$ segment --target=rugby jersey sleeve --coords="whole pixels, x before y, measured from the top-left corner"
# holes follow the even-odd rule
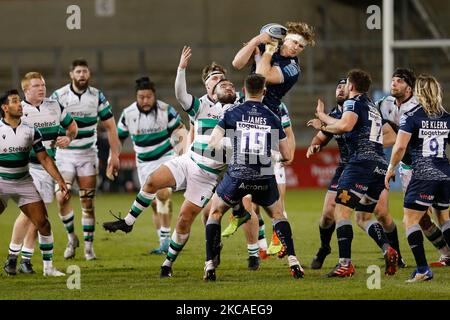
[[[125,110],[122,112],[117,125],[118,135],[118,136],[120,140],[124,140],[129,136],[129,132],[128,127],[126,121],[125,114]]]
[[[74,121],[70,114],[68,113],[67,113],[66,109],[58,102],[59,106],[61,111],[60,124],[64,129],[67,129],[72,122]]]
[[[414,133],[415,125],[414,117],[412,116],[408,116],[406,113],[402,115],[400,121],[400,130],[411,134]]]
[[[344,102],[343,109],[343,113],[348,112],[352,112],[359,116],[359,108],[357,108],[356,103],[356,101],[354,100],[349,99]]]
[[[279,68],[281,72],[283,80],[282,83],[287,82],[288,82],[290,78],[299,78],[300,68],[297,62],[291,62],[291,60],[284,60],[279,63]]]
[[[286,134],[284,130],[284,128],[282,122],[278,117],[274,117],[274,119],[273,124],[274,122],[273,129],[274,129],[278,131],[278,137],[280,141],[286,138]]]
[[[291,121],[287,107],[284,103],[281,103],[280,107],[281,115],[281,121],[283,128],[286,128],[291,126]]]
[[[113,117],[113,115],[111,107],[108,101],[104,95],[100,90],[98,94],[99,95],[98,100],[99,98],[98,105],[98,115],[101,121],[103,121],[108,120],[108,119]]]
[[[32,146],[34,151],[36,154],[43,151],[46,152],[46,150],[42,142],[42,136],[40,132],[36,129],[34,129],[33,142]]]
[[[171,106],[169,104],[168,109],[168,130],[170,135],[175,129],[176,129],[180,126],[181,122],[181,118],[177,111]]]

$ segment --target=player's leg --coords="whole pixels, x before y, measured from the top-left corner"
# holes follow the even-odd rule
[[[38,238],[38,231],[35,225],[22,213],[18,217],[22,216],[26,218],[27,222],[26,232],[25,236],[23,240],[23,245],[21,251],[21,260],[19,266],[19,272],[27,274],[35,274],[33,267],[31,263],[31,259],[33,255],[36,242]]]
[[[414,256],[416,263],[417,268],[413,273],[408,281],[409,282],[414,282],[418,281],[431,280],[433,276],[429,268],[425,253],[423,242],[423,237],[419,222],[422,216],[426,213],[427,208],[416,210],[408,208],[404,208],[404,221],[408,243]]]
[[[66,248],[64,252],[64,258],[69,259],[74,257],[76,248],[79,247],[79,240],[75,232],[74,223],[74,212],[69,200],[65,199],[64,195],[60,191],[58,185],[54,186],[56,191],[55,196],[56,197],[59,214],[59,216],[66,230],[68,238],[68,242]],[[75,168],[69,167],[70,163],[64,163],[64,166],[61,166],[61,162],[57,161],[58,167],[66,183],[69,192],[71,191],[73,182],[75,181]]]
[[[177,257],[182,250],[188,240],[190,234],[191,226],[195,218],[206,205],[212,197],[213,191],[217,184],[218,176],[199,168],[197,164],[187,155],[183,155],[172,160],[161,167],[168,165],[173,175],[176,182],[176,190],[186,189],[184,194],[185,200],[181,206],[180,213],[177,220],[176,227],[173,233],[166,258],[161,267],[160,277],[172,277],[172,266]],[[216,251],[220,252],[219,246]]]
[[[247,183],[255,185],[257,187],[250,188],[253,200],[257,204],[263,207],[268,215],[272,219],[273,227],[281,243],[285,247],[291,274],[295,279],[303,278],[304,272],[296,256],[294,244],[292,237],[292,230],[287,218],[283,213],[283,207],[281,203],[275,177],[263,180],[262,181],[252,182],[247,181]],[[260,188],[260,186],[264,186],[264,188]]]
[[[160,277],[164,278],[172,276],[172,266],[186,244],[189,238],[192,224],[196,217],[202,209],[202,207],[197,205],[186,199],[181,206],[179,215],[177,219],[176,226],[171,238],[166,258],[161,266]]]
[[[343,200],[339,202],[336,200],[335,214],[336,232],[336,236],[338,241],[339,255],[339,261],[335,268],[326,276],[331,277],[345,277],[352,276],[355,271],[351,258],[351,248],[353,237],[353,230],[351,222],[351,214],[353,210],[352,208],[359,200],[356,195],[349,194],[347,190],[338,190],[336,199],[342,198]],[[343,203],[352,205],[350,207],[343,204]]]
[[[283,214],[282,206],[279,200],[278,200],[272,204],[268,206],[264,206],[265,211],[266,211],[272,220],[273,227],[282,245],[286,248],[286,252],[288,257],[288,262],[290,269],[291,275],[296,279],[304,277],[304,272],[296,255],[295,250],[294,243],[292,237],[292,230],[290,224],[287,219]],[[259,204],[263,205],[262,203]]]
[[[335,203],[336,191],[332,191],[328,190],[325,196],[324,201],[322,213],[319,223],[319,230],[321,245],[316,255],[313,259],[311,263],[311,269],[321,269],[324,261],[327,255],[331,254],[331,239],[334,232],[336,226],[334,218]]]
[[[30,225],[34,225],[31,221],[22,211],[16,219],[14,224],[8,252],[8,257],[5,263],[4,269],[7,274],[12,275],[16,275],[16,270],[18,257],[21,252],[24,239]]]
[[[246,195],[242,200],[241,206],[243,207],[246,212],[250,212],[251,218],[244,224],[243,229],[247,241],[248,261],[248,269],[254,271],[259,269],[260,259],[261,252],[266,252],[260,246],[260,242],[259,238],[260,234],[259,230],[260,226],[258,216],[255,212],[254,208],[258,208],[260,207],[252,203],[252,199],[250,195]]]
[[[381,225],[390,245],[397,251],[398,255],[398,266],[402,268],[406,268],[406,264],[401,256],[399,244],[398,233],[396,225],[389,212],[389,203],[388,199],[389,194],[387,189],[383,189],[381,193],[377,204],[374,210],[375,217]]]
[[[79,193],[82,215],[81,221],[83,229],[84,243],[84,254],[87,261],[96,259],[93,247],[95,228],[95,199],[96,189],[97,175],[92,175],[90,176],[78,176]]]
[[[170,241],[171,227],[172,206],[171,197],[172,192],[171,188],[165,188],[158,191],[156,195],[156,201],[157,213],[160,219],[160,247],[161,251],[167,253],[168,251]]]
[[[234,234],[240,226],[245,225],[245,224],[249,219],[250,221],[251,216],[250,212],[243,207],[239,205],[236,206],[232,208],[232,213],[230,216],[230,220],[229,224],[224,230],[222,233],[222,237],[228,237]],[[207,219],[209,211],[205,213],[206,219]],[[252,228],[248,229],[246,230],[252,230],[250,229]]]
[[[281,166],[281,162],[276,162],[274,166],[274,173],[276,180],[283,212],[283,213],[287,219],[287,214],[285,208],[286,181],[285,168]],[[270,255],[279,254],[278,257],[282,258],[286,253],[286,249],[284,248],[279,240],[277,235],[274,229],[273,230],[271,241],[267,249],[267,254]],[[267,241],[265,239],[263,243]]]
[[[444,239],[447,244],[450,243],[450,227],[449,212],[448,208],[450,201],[450,185],[447,181],[443,181],[438,189],[434,200],[433,209],[435,213],[442,230],[442,232]],[[450,256],[443,255],[438,262],[431,263],[430,266],[450,266]]]
[[[55,183],[52,177],[41,167],[36,167],[32,166],[30,169],[30,173],[33,179],[33,182],[43,201],[48,211],[48,205],[53,202],[54,198]],[[19,267],[19,272],[27,274],[35,274],[31,263],[31,259],[33,255],[36,242],[38,238],[38,231],[35,225],[28,221],[27,231],[24,239],[23,240],[23,244],[21,252],[21,259]],[[20,216],[25,217],[22,212]]]
[[[407,189],[404,200],[404,221],[408,243],[414,256],[416,263],[416,268],[407,282],[413,282],[431,280],[433,276],[428,264],[423,243],[423,235],[419,223],[423,216],[433,204],[433,200],[428,199],[434,199],[435,203],[443,205],[441,209],[446,210],[448,207],[448,189],[445,182],[441,184],[439,181],[432,181],[418,180],[412,177]]]
[[[448,265],[450,266],[450,244],[445,241],[441,230],[431,218],[432,212],[431,208],[427,209],[427,214],[423,215],[419,223],[424,235],[433,245],[439,252],[441,256],[439,260],[435,262],[430,263],[430,266],[437,267]],[[401,163],[399,167],[399,172],[401,180],[403,192],[405,194],[412,176],[412,168],[402,163]]]
[[[44,271],[44,276],[63,276],[65,273],[60,272],[54,268],[52,263],[53,257],[53,245],[54,241],[50,223],[48,219],[46,208],[44,202],[38,201],[39,202],[28,203],[24,205],[20,206],[21,211],[29,218],[36,227],[38,231],[39,246],[43,257]]]
[[[120,230],[126,233],[131,231],[136,220],[143,211],[155,200],[157,191],[161,189],[178,185],[177,181],[172,172],[166,164],[162,165],[149,176],[147,178],[144,184],[139,192],[128,213],[124,219],[119,219],[116,221],[106,222],[102,225],[107,231],[114,232]],[[176,158],[175,160],[180,158]]]
[[[206,281],[215,281],[216,279],[215,268],[217,267],[214,261],[218,254],[219,254],[218,249],[220,247],[221,239],[221,220],[223,215],[231,206],[226,203],[215,193],[211,200],[211,207],[209,216],[206,225],[205,229],[206,247],[206,259],[204,271],[204,275],[203,279]]]
[[[432,208],[441,226],[443,235],[444,238],[447,243],[450,243],[450,223],[449,210],[447,206],[447,208],[439,206],[437,206]],[[450,261],[447,260],[447,265],[450,265]]]

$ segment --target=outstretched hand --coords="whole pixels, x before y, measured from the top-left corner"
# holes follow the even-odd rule
[[[310,145],[308,148],[306,155],[307,159],[308,158],[314,154],[320,151],[320,145]]]
[[[184,69],[188,66],[189,60],[192,55],[192,49],[188,46],[184,46],[182,51],[179,64],[179,68]]]
[[[317,102],[316,112],[316,116],[318,117],[320,113],[324,113],[325,111],[325,107],[323,101],[319,98]]]
[[[322,124],[321,120],[317,119],[312,119],[307,122],[307,126],[310,126],[318,130],[320,130],[322,125]]]

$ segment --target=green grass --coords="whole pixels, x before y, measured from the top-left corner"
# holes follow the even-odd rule
[[[199,216],[194,224],[190,240],[174,265],[174,277],[170,279],[159,279],[159,268],[165,257],[146,254],[148,250],[157,246],[158,242],[149,211],[145,212],[138,221],[132,233],[126,235],[122,233],[110,234],[101,229],[101,223],[112,219],[107,210],[126,212],[134,198],[134,194],[122,194],[98,195],[96,202],[97,222],[95,237],[95,250],[99,260],[87,262],[83,258],[83,245],[79,248],[76,259],[65,261],[62,256],[66,243],[66,236],[54,206],[50,207],[49,214],[55,237],[55,266],[64,271],[72,264],[81,268],[81,290],[69,290],[66,285],[67,278],[43,278],[41,256],[37,247],[33,261],[37,274],[8,277],[3,273],[0,278],[0,299],[157,299],[166,300],[201,299],[346,299],[450,299],[450,268],[434,268],[435,277],[431,282],[412,284],[405,283],[415,263],[407,243],[401,222],[402,212],[402,194],[392,192],[390,208],[398,227],[402,252],[409,266],[393,277],[381,276],[381,290],[369,290],[365,284],[370,275],[365,272],[369,265],[380,265],[382,274],[384,264],[379,250],[373,241],[360,229],[354,227],[353,256],[356,272],[354,278],[340,279],[326,279],[322,276],[333,267],[337,260],[337,249],[335,235],[332,241],[333,252],[326,260],[323,269],[318,271],[305,268],[306,278],[298,280],[293,279],[288,272],[287,262],[273,257],[263,262],[259,271],[251,272],[247,270],[247,253],[243,234],[241,230],[229,239],[225,239],[221,265],[217,272],[218,280],[214,283],[202,282],[204,259],[204,229]],[[304,266],[308,267],[318,247],[319,241],[318,226],[325,190],[288,191],[287,198],[287,210],[293,231],[297,254]],[[0,217],[0,247],[6,258],[13,223],[18,211],[11,200],[8,208]],[[79,203],[75,196],[72,201],[76,209],[76,233],[82,238]],[[430,262],[438,257],[438,252],[425,240],[427,255]],[[182,194],[174,194],[174,222],[182,200]],[[266,232],[270,238],[271,228],[266,226]],[[224,227],[228,222],[228,214],[223,221]]]

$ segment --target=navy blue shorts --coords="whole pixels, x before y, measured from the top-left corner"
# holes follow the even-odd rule
[[[426,211],[430,206],[443,211],[449,207],[450,187],[450,181],[419,180],[415,179],[414,174],[407,188],[404,200],[404,207],[407,208],[419,211]]]
[[[232,207],[239,203],[244,196],[251,194],[253,202],[261,206],[266,207],[270,206],[276,202],[279,198],[279,194],[275,176],[271,176],[270,178],[258,180],[247,180],[231,177],[227,172],[224,177],[217,187],[216,192],[223,201]]]
[[[363,163],[347,163],[339,181],[336,199],[336,203],[338,203],[359,211],[369,212],[373,212],[380,195],[384,188],[384,179],[386,174],[387,166],[385,164],[373,161],[367,161]]]
[[[345,168],[345,165],[341,164],[339,164],[339,165],[336,169],[335,174],[331,180],[331,181],[328,187],[328,191],[337,192],[338,186],[338,182]]]

